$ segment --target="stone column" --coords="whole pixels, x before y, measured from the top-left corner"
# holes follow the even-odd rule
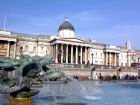
[[[66,63],[68,63],[68,45],[66,45]]]
[[[55,45],[52,45],[53,49],[53,60],[55,57]]]
[[[119,63],[119,53],[116,54],[117,57],[116,62],[117,66],[121,66]]]
[[[89,47],[87,48],[88,55],[87,58],[91,65],[92,64],[92,62],[94,63],[93,61],[94,61],[94,56],[93,59],[92,59],[92,56],[91,55],[92,53],[90,53],[91,52],[90,50],[92,49]],[[93,60],[93,61],[92,60]]]
[[[116,57],[116,52],[114,55],[114,66],[118,65],[115,63],[117,62]]]
[[[87,46],[87,59],[89,62],[90,63],[91,63],[89,58],[90,54],[89,52],[89,48]]]
[[[79,52],[81,52],[80,56],[81,55],[80,61],[82,65],[83,58],[83,54],[82,45],[81,47],[81,51]]]
[[[15,41],[14,48],[14,58],[16,58],[16,54],[17,44]]]
[[[130,53],[128,51],[127,58],[127,63],[128,65],[126,66],[130,67],[131,65],[130,57]]]
[[[109,52],[109,63],[111,67],[111,52]]]
[[[56,48],[54,44],[53,47],[53,59],[55,63],[56,53]]]
[[[110,64],[109,59],[109,52],[107,52],[107,65],[109,65]]]
[[[87,48],[85,46],[85,64],[87,64]]]
[[[108,55],[107,57],[108,53],[106,52],[105,51],[106,56],[105,57],[106,61],[106,65],[108,65]]]
[[[104,52],[104,65],[106,65],[106,52]]]
[[[78,64],[78,46],[76,46],[76,55],[75,53],[76,57],[76,62],[74,63]]]
[[[64,49],[63,48],[63,44],[61,44],[61,63],[63,63],[63,53]]]
[[[71,45],[71,62],[73,65],[73,45]]]
[[[8,40],[7,49],[7,57],[11,56],[10,55],[10,42]]]
[[[56,51],[55,56],[55,63],[58,63],[58,44],[56,44],[55,49],[55,53]]]

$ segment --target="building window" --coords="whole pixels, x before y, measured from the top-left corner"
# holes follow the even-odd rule
[[[128,63],[125,63],[125,66],[128,66]]]
[[[43,46],[41,46],[41,50],[43,51]]]
[[[122,60],[123,59],[123,55],[121,55]]]
[[[102,58],[102,54],[101,52],[101,56]]]
[[[97,54],[96,52],[96,56],[97,58]]]
[[[4,43],[0,42],[0,48],[4,48]]]
[[[33,51],[36,51],[36,46],[34,46],[33,49]]]
[[[123,63],[121,63],[121,66],[123,66]]]
[[[100,61],[100,64],[103,65],[103,61]]]
[[[95,64],[98,64],[98,61],[95,61]]]
[[[26,52],[28,49],[28,45],[26,45],[25,48]]]

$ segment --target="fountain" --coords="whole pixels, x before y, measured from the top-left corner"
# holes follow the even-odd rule
[[[80,91],[80,97],[81,95],[83,99],[92,100],[98,100],[102,98],[94,95],[90,95],[90,94],[87,90],[85,86],[79,82],[80,81],[72,77],[68,76],[67,77],[72,80],[74,86],[75,85],[79,85],[79,91],[80,89],[79,93]]]
[[[0,93],[6,95],[4,96],[0,96],[1,97],[6,98],[6,100],[0,100],[0,102],[3,101],[7,101],[9,102],[5,104],[12,105],[39,105],[44,103],[48,105],[85,105],[87,104],[83,101],[78,98],[94,100],[96,97],[90,96],[86,90],[85,86],[83,85],[77,80],[72,77],[66,76],[60,70],[52,69],[48,68],[47,64],[48,65],[52,62],[52,58],[50,56],[46,55],[42,57],[38,56],[35,56],[31,57],[27,55],[21,55],[20,59],[1,58],[0,61]],[[72,81],[67,84],[65,84],[67,79]],[[63,82],[58,80],[63,79]],[[74,95],[77,94],[77,96]]]
[[[58,79],[59,79],[65,75],[59,71],[50,69],[49,70],[47,65],[51,63],[52,58],[48,56],[40,57],[36,56],[32,57],[26,55],[22,55],[20,60],[10,59],[5,59],[1,58],[0,61],[0,104],[3,105],[139,105],[140,96],[139,98],[140,91],[139,86],[140,88],[139,82],[132,83],[120,82],[103,82],[90,80],[82,81],[77,80],[71,77],[65,77],[71,79],[72,81],[67,84],[57,83],[45,83],[42,88],[38,87],[34,87],[34,84],[40,85],[44,80],[51,81]],[[37,82],[40,81],[42,82]]]
[[[35,89],[32,89],[31,86],[36,83],[38,83],[37,81],[42,81],[41,77],[44,74],[47,80],[55,80],[64,76],[64,73],[63,73],[59,71],[50,70],[46,65],[50,64],[52,62],[52,58],[50,56],[46,55],[42,57],[36,56],[31,57],[27,55],[21,55],[20,59],[11,59],[1,58],[0,61],[0,93],[3,94],[8,94],[10,99],[10,105],[31,105],[32,103],[31,97],[39,93],[39,90]],[[37,80],[35,81],[37,82],[33,82],[33,80]]]

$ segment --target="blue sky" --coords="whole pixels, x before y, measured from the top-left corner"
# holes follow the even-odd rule
[[[27,33],[36,34],[49,34],[56,35],[59,25],[64,21],[65,17],[68,17],[70,22],[74,25],[76,32],[77,37],[84,39],[95,39],[99,43],[103,43],[116,45],[120,45],[124,46],[125,42],[128,40],[130,40],[132,44],[132,47],[136,49],[140,49],[140,43],[139,39],[140,33],[140,0],[0,0],[0,29],[4,28],[3,27],[4,16],[6,15],[6,29],[11,31]]]

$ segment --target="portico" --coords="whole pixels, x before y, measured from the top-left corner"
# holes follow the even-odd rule
[[[104,52],[105,56],[105,65],[112,66],[116,66],[120,63],[117,62],[119,61],[118,56],[119,53],[113,52]]]
[[[15,58],[16,56],[16,50],[17,46],[16,39],[8,38],[6,38],[0,37],[0,56],[6,57],[10,57]]]
[[[105,65],[110,66],[118,66],[119,64],[119,53],[120,53],[118,48],[117,48],[114,46],[106,46],[106,48],[104,50],[105,60],[104,58],[105,62]]]
[[[87,64],[88,60],[89,62],[88,52],[90,48],[88,45],[89,44],[84,44],[86,45],[77,42],[71,41],[72,42],[64,41],[66,39],[59,39],[55,41],[56,42],[52,44],[53,50],[53,56],[55,59],[55,63],[63,63],[78,64]]]
[[[64,63],[79,64],[87,64],[88,59],[89,60],[88,56],[88,52],[87,54],[89,47],[84,46],[80,46],[79,44],[79,46],[70,44],[63,44],[57,43],[53,45],[54,50],[53,52],[53,56],[55,59],[55,63]]]

